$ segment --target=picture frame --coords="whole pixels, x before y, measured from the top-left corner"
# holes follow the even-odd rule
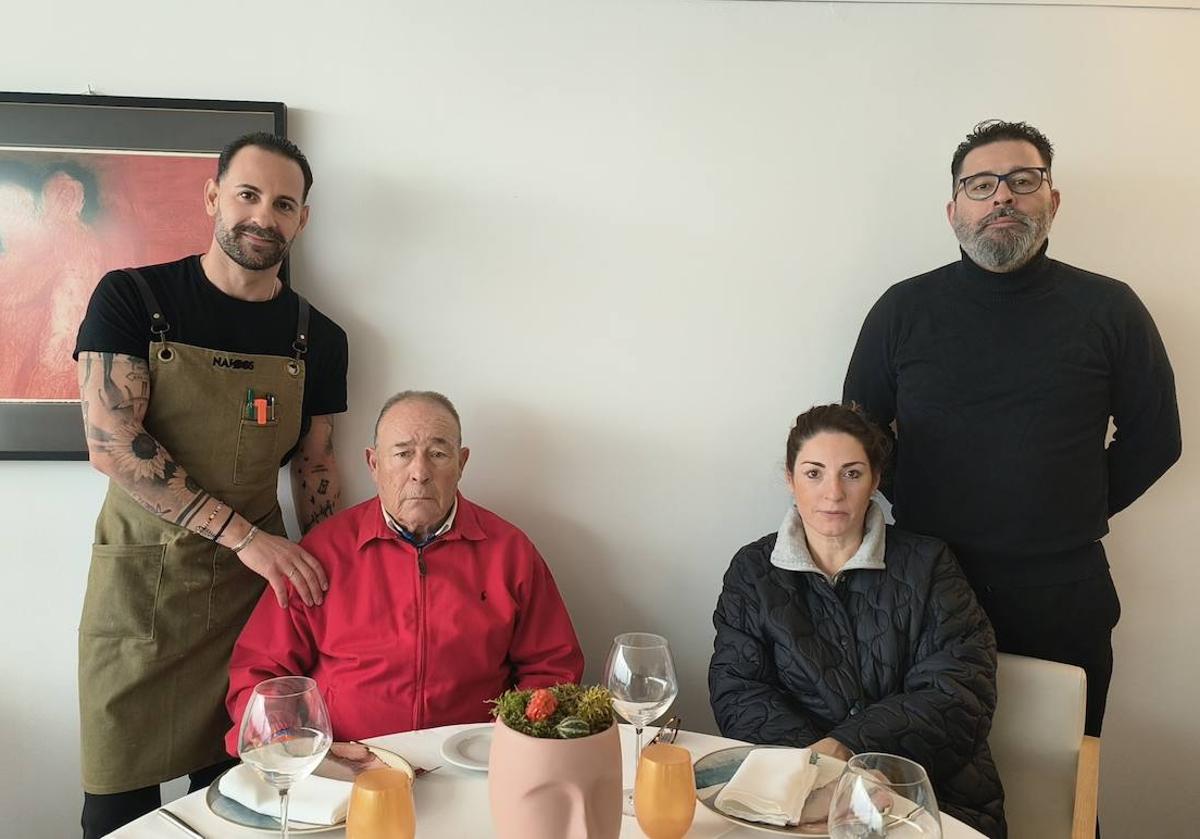
[[[0,92],[0,330],[12,332],[24,326],[35,341],[46,331],[33,327],[27,313],[55,306],[56,344],[31,358],[52,360],[52,364],[24,363],[20,387],[0,377],[0,460],[87,460],[78,395],[67,399],[61,360],[71,363],[66,326],[81,317],[79,295],[90,290],[106,271],[184,257],[186,250],[162,258],[163,249],[182,235],[179,230],[162,232],[156,222],[175,213],[191,213],[187,195],[165,194],[178,183],[194,184],[199,165],[215,175],[217,155],[228,142],[246,133],[262,131],[287,136],[286,105],[272,102]],[[174,198],[154,217],[158,258],[140,258],[141,235],[123,235],[119,264],[101,263],[111,238],[103,224],[89,227],[87,213],[105,213],[108,206],[133,207],[122,220],[127,230],[146,214],[147,194],[157,191],[164,200]],[[62,232],[63,212],[52,217],[59,226],[41,231],[41,250],[23,261],[5,250],[5,219],[22,233],[51,222],[47,203],[52,200],[71,207],[73,228]],[[52,285],[66,275],[89,288],[69,292],[74,298],[70,315],[64,315],[61,301],[67,292]],[[209,221],[188,215],[188,242],[196,241],[196,226],[203,222],[206,237],[211,235]],[[25,269],[50,277],[42,286],[22,281]],[[118,194],[129,184],[140,185],[136,197]],[[202,180],[194,196],[195,207],[202,214]],[[77,256],[86,250],[92,263],[81,268]],[[28,379],[45,372],[45,383]],[[34,301],[29,286],[42,289]],[[71,247],[82,240],[95,247]],[[90,271],[91,264],[103,265],[102,271]],[[61,171],[52,173],[56,162],[62,162]],[[34,235],[20,241],[39,241]],[[286,263],[280,275],[286,281]]]

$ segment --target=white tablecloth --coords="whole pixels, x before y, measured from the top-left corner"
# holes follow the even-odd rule
[[[486,774],[457,768],[445,762],[440,753],[441,745],[450,735],[476,725],[458,725],[397,734],[371,740],[405,757],[414,766],[429,768],[442,766],[437,772],[419,779],[414,786],[418,836],[433,839],[441,837],[492,837]],[[262,839],[270,834],[237,827],[211,813],[205,802],[205,791],[200,791],[170,803],[166,808],[180,816],[209,839]],[[698,803],[694,823],[687,836],[697,839],[760,839],[768,834],[733,825]],[[110,835],[119,839],[180,839],[185,834],[152,812]],[[737,741],[696,733],[681,732],[675,744],[688,748],[695,758],[719,749],[742,744]],[[983,835],[944,813],[942,817],[944,839],[980,839]],[[632,728],[623,725],[621,730],[626,786],[631,785],[634,739]],[[622,839],[645,839],[633,817],[624,817],[621,834]],[[344,830],[333,830],[317,835],[331,839],[344,839]]]

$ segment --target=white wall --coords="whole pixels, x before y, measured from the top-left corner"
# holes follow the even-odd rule
[[[950,151],[976,120],[996,115],[1033,121],[1057,142],[1056,184],[1064,194],[1051,255],[1131,281],[1155,316],[1175,365],[1185,417],[1197,415],[1200,305],[1195,263],[1200,12],[1120,9],[601,0],[178,4],[116,1],[5,4],[0,87],[12,90],[283,100],[317,174],[311,225],[298,252],[298,285],[351,334],[351,410],[337,433],[351,501],[371,492],[360,454],[379,402],[399,387],[437,387],[459,402],[473,455],[463,487],[470,496],[524,526],[549,558],[576,620],[595,679],[613,633],[634,628],[664,632],[674,643],[685,688],[678,704],[690,727],[711,727],[705,685],[713,602],[735,548],[775,528],[788,501],[779,471],[789,418],[815,402],[835,399],[862,315],[886,285],[957,257],[943,213]],[[1,834],[71,836],[78,820],[74,637],[102,482],[85,464],[0,463],[0,556],[4,556],[0,712],[7,755],[0,779]],[[1186,524],[1199,518],[1196,459],[1188,457],[1116,523],[1108,544],[1124,606],[1106,734],[1102,809],[1107,836],[1185,836],[1195,820],[1174,796],[1200,749],[1200,673],[1193,654],[1200,575]]]

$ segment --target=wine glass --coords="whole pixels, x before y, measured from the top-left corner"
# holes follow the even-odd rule
[[[299,676],[287,676],[265,680],[256,686],[244,712],[239,732],[239,755],[265,782],[279,791],[281,839],[288,838],[288,792],[291,786],[311,773],[321,763],[332,742],[332,732],[327,710],[313,679]]]
[[[865,753],[852,756],[838,782],[831,801],[828,825],[830,839],[874,839],[879,836],[894,839],[941,839],[942,834],[938,806],[931,784],[925,771],[919,764],[902,757],[879,753]]]
[[[634,632],[621,634],[614,638],[605,669],[605,683],[613,697],[613,707],[617,714],[634,726],[636,734],[635,771],[641,754],[643,729],[646,724],[658,718],[667,710],[678,694],[678,683],[667,639],[655,634]],[[626,815],[634,815],[633,788],[625,788],[623,811]]]
[[[643,750],[639,761],[635,784],[635,815],[640,828],[649,839],[682,839],[692,824],[696,802],[696,788],[691,756],[687,749],[663,743],[652,743]]]

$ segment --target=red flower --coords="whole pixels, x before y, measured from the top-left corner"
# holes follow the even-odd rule
[[[532,722],[538,722],[549,718],[556,710],[558,703],[556,697],[549,689],[541,688],[533,692],[526,707],[525,718]]]

